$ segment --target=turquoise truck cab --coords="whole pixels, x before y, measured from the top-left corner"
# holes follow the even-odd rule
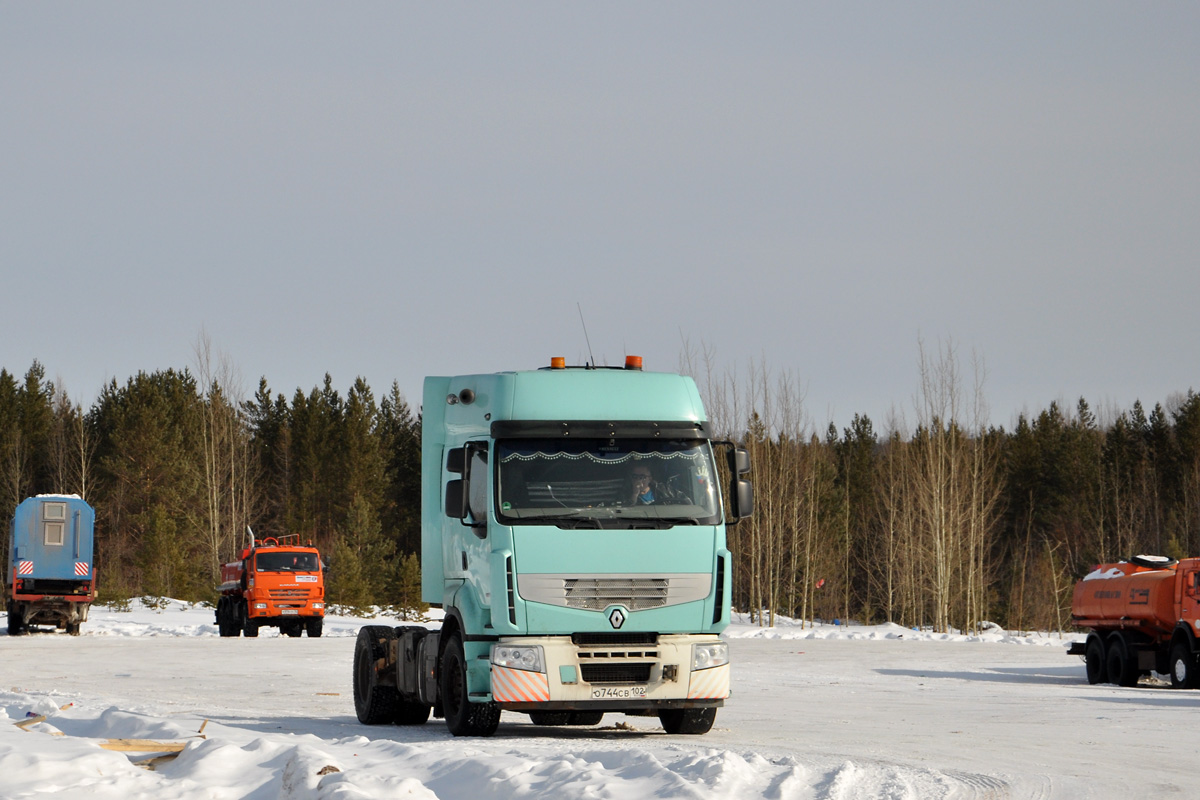
[[[688,376],[643,371],[632,357],[625,368],[567,368],[557,358],[548,369],[425,379],[422,414],[422,595],[446,613],[441,630],[375,628],[361,633],[355,659],[385,663],[382,677],[356,665],[356,709],[369,719],[376,689],[394,722],[420,715],[420,704],[443,716],[455,735],[490,735],[504,710],[528,713],[536,724],[594,724],[607,712],[658,716],[668,732],[706,733],[729,693],[730,672],[726,644],[717,636],[730,621],[732,564],[724,525],[750,513],[753,502],[746,453],[727,442],[714,443],[697,387]],[[717,456],[727,455],[731,480],[727,503],[723,503]]]

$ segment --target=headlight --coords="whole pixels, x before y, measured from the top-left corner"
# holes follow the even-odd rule
[[[532,645],[516,645],[498,644],[493,646],[491,653],[491,662],[495,665],[514,669],[538,672],[545,672],[541,646]]]
[[[310,605],[314,609],[323,609],[324,607],[324,603],[322,602],[315,602]]]
[[[267,608],[267,604],[265,603],[255,603],[255,608],[258,609],[265,609]]]
[[[692,671],[697,671],[729,664],[727,643],[721,642],[715,643],[699,644],[693,645]]]

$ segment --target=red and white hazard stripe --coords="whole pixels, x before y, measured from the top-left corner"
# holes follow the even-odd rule
[[[691,673],[688,696],[689,699],[723,699],[729,697],[730,673],[730,665],[726,664],[721,666],[697,671]]]
[[[34,565],[32,561],[20,561],[18,565],[18,574],[23,575],[29,575],[33,574],[33,569]]]
[[[75,574],[78,576],[85,576],[89,574],[90,570],[90,565],[85,562],[75,562]]]
[[[550,697],[547,674],[493,666],[491,675],[493,700],[497,702],[531,702],[548,701]]]

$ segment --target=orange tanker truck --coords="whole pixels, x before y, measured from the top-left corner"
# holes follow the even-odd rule
[[[1108,682],[1133,687],[1141,676],[1152,671],[1169,676],[1174,688],[1200,688],[1197,656],[1200,642],[1200,557],[1176,560],[1160,556],[1141,555],[1124,562],[1097,565],[1075,588],[1072,603],[1072,620],[1075,625],[1089,630],[1086,641],[1074,643],[1068,653],[1084,656],[1087,679],[1092,684]]]
[[[249,546],[243,549],[239,560],[221,565],[220,594],[216,610],[216,623],[221,637],[235,637],[242,633],[248,637],[257,637],[260,627],[276,627],[287,636],[298,637],[305,631],[309,637],[321,637],[325,610],[323,569],[319,551],[310,544],[300,545],[298,535],[256,539],[251,532]]]

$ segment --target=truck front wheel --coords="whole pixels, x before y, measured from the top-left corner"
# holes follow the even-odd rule
[[[322,635],[323,625],[323,617],[312,617],[305,620],[305,631],[309,638],[317,638]]]
[[[659,712],[659,719],[667,734],[690,734],[695,735],[707,733],[711,728],[715,720],[717,707],[708,707],[706,708],[680,709],[663,710]]]
[[[1178,641],[1171,647],[1169,663],[1172,687],[1179,689],[1189,689],[1195,687],[1195,674],[1196,660],[1187,641]]]
[[[461,637],[456,633],[449,638],[442,657],[440,684],[444,714],[450,732],[455,736],[491,736],[499,725],[500,709],[493,703],[470,703],[468,694],[467,667]]]

